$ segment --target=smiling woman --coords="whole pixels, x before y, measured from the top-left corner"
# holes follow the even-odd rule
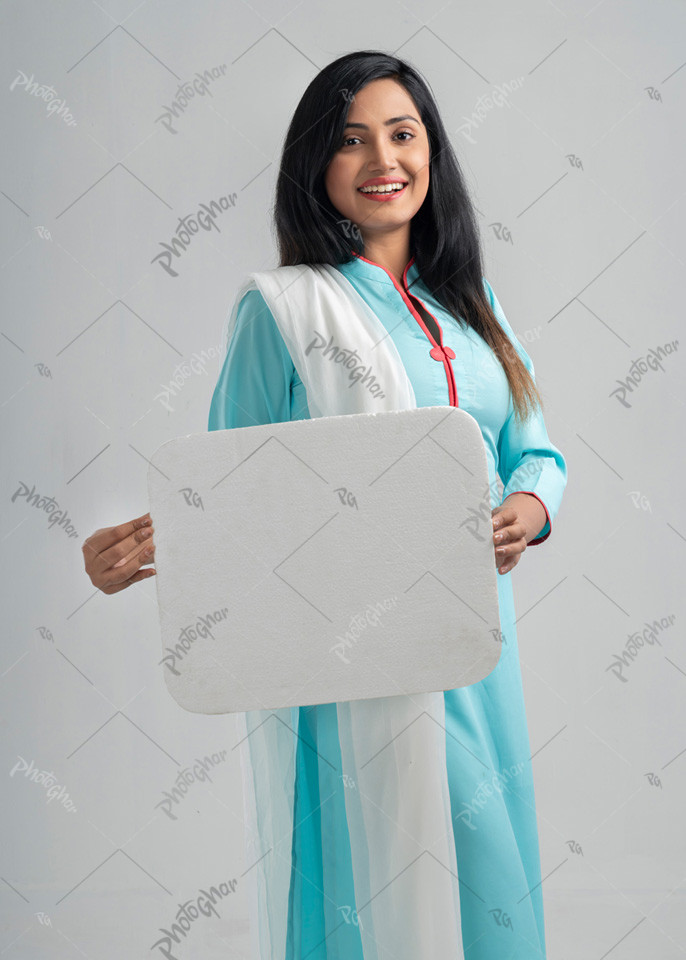
[[[546,956],[541,875],[531,755],[522,686],[511,573],[529,548],[549,539],[567,481],[566,459],[548,437],[531,359],[517,338],[483,270],[477,221],[462,172],[427,83],[409,63],[381,52],[361,50],[335,60],[314,77],[298,103],[284,142],[274,208],[280,267],[251,274],[237,292],[225,328],[225,359],[210,403],[210,431],[340,414],[346,403],[367,410],[368,396],[339,388],[341,366],[313,347],[324,327],[355,365],[371,343],[385,359],[392,409],[427,406],[459,407],[473,417],[481,431],[489,478],[479,536],[491,538],[497,577],[500,622],[492,632],[502,647],[498,665],[479,683],[417,697],[399,696],[238,713],[247,842],[246,884],[250,890],[255,957],[261,960],[413,960],[462,956],[468,960],[543,960]],[[153,548],[149,515],[120,526],[98,530],[83,546],[87,570],[94,585],[111,594],[144,578]]]
[[[363,344],[366,309],[398,359],[397,389],[408,383],[417,406],[458,406],[473,416],[481,429],[489,472],[490,529],[498,575],[501,658],[482,682],[432,695],[432,710],[423,712],[418,698],[392,697],[240,714],[246,822],[257,954],[261,960],[365,960],[463,956],[468,960],[532,960],[546,957],[540,866],[531,755],[523,697],[510,573],[528,548],[548,540],[567,479],[566,460],[547,435],[531,360],[516,336],[482,270],[478,227],[464,179],[427,84],[409,64],[385,53],[362,51],[339,58],[314,77],[296,108],[284,144],[274,210],[281,266],[252,275],[237,293],[226,329],[227,355],[211,402],[210,430],[336,414],[338,404],[330,402],[334,365],[317,359],[324,351],[303,349],[331,319],[323,308],[332,289],[345,294],[332,343]],[[319,286],[319,297],[300,294],[302,270]],[[490,781],[503,785],[481,805],[482,792]]]

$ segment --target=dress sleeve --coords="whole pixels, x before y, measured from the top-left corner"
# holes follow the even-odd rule
[[[501,503],[512,493],[523,492],[533,495],[541,502],[546,514],[546,523],[536,537],[529,542],[529,546],[540,544],[548,538],[551,532],[553,520],[558,512],[567,480],[567,463],[561,452],[549,439],[542,412],[539,407],[524,423],[515,423],[513,406],[511,398],[509,414],[500,431],[498,442],[498,472],[504,485]],[[535,381],[533,362],[515,335],[489,283],[483,278],[494,313]]]
[[[210,404],[208,427],[209,431],[309,418],[304,388],[275,320],[259,290],[251,289],[243,296],[238,307],[236,321]]]

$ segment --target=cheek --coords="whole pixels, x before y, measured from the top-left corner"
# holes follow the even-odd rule
[[[425,196],[429,189],[430,175],[428,157],[419,159],[414,174],[416,191]]]
[[[419,181],[428,183],[429,177],[429,164],[430,158],[428,150],[423,150],[416,158],[415,168],[416,172],[416,176]]]
[[[345,164],[341,164],[336,158],[328,166],[325,178],[325,184],[328,192],[333,195],[340,195],[344,190],[346,185]]]

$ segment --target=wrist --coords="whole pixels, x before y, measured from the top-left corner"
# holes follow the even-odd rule
[[[547,523],[547,514],[541,502],[534,494],[529,492],[519,491],[508,495],[503,502],[502,506],[510,506],[515,509],[520,520],[525,528],[525,539],[527,543],[534,540]]]

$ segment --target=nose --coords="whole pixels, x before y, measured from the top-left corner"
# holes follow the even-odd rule
[[[370,158],[368,162],[368,168],[373,172],[378,170],[385,171],[395,170],[396,166],[394,145],[385,139],[384,135],[374,140],[370,149]]]

